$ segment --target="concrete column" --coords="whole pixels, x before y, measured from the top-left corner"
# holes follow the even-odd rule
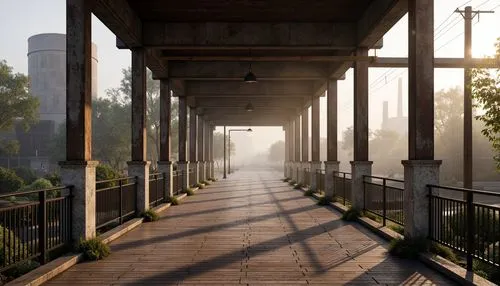
[[[170,159],[171,153],[171,100],[169,84],[169,79],[161,79],[160,82],[160,152],[159,157],[158,168],[159,172],[165,174],[165,189],[166,193],[165,196],[169,197],[173,196],[173,164]]]
[[[204,136],[205,138],[204,143],[205,163],[205,180],[208,180],[210,177],[210,170],[211,166],[210,159],[210,128],[211,130],[210,124],[206,121],[203,123],[205,124],[204,129]]]
[[[194,176],[193,182],[197,183],[199,180],[198,172],[199,168],[198,160],[197,139],[198,141],[197,134],[198,129],[196,109],[194,108],[190,108],[189,124],[190,124],[189,148],[190,152],[189,160],[190,164],[190,168],[194,169],[194,171],[192,175]]]
[[[288,122],[288,138],[289,144],[288,155],[289,159],[288,170],[289,176],[293,181],[293,173],[294,153],[294,139],[293,141],[294,131],[293,123],[290,119]]]
[[[312,190],[317,190],[316,177],[316,170],[321,168],[320,155],[320,115],[319,111],[320,107],[320,97],[315,97],[312,101],[312,105],[311,130],[312,136],[311,140],[312,158],[310,171],[311,175],[310,181]]]
[[[337,92],[337,80],[328,80],[327,85],[327,161],[325,161],[325,194],[327,198],[333,199],[334,187],[333,173],[339,171],[338,151],[338,125]]]
[[[128,175],[137,177],[138,181],[137,186],[136,210],[139,214],[149,208],[149,170],[150,162],[145,161],[147,157],[146,120],[146,102],[147,98],[146,91],[146,54],[144,48],[138,48],[132,50],[132,102],[132,130],[131,135],[132,143],[132,161],[128,162]]]
[[[295,135],[294,142],[295,147],[294,152],[294,160],[295,162],[293,171],[295,174],[295,179],[298,184],[302,181],[300,169],[301,167],[301,144],[301,132],[300,128],[301,126],[300,119],[300,115],[299,115],[295,117],[294,124],[294,137]]]
[[[210,177],[211,179],[215,179],[215,170],[214,151],[214,134],[215,126],[211,125],[210,128],[210,163],[211,167],[210,172]]]
[[[198,119],[198,138],[197,136],[198,142],[198,166],[199,170],[198,177],[198,182],[201,182],[205,180],[205,173],[206,175],[205,166],[205,122],[201,116],[199,116]]]
[[[309,167],[310,163],[309,162],[309,123],[308,108],[306,108],[302,111],[301,120],[301,132],[302,145],[301,143],[302,150],[302,154],[300,166],[301,179],[301,183],[304,184],[305,183],[304,170],[305,168]]]
[[[285,178],[289,178],[288,166],[289,164],[289,130],[286,124],[284,127],[283,125],[283,129],[285,132],[285,151],[284,170],[284,176]]]
[[[179,116],[178,135],[179,151],[178,171],[181,176],[182,188],[187,190],[189,187],[189,163],[187,160],[187,127],[187,98],[184,96],[179,97]]]
[[[91,88],[92,84],[91,69],[91,9],[87,0],[66,0],[67,13],[66,20],[67,29],[66,46],[67,50],[66,61],[66,81],[67,85],[66,92],[66,161],[60,163],[62,184],[67,185],[73,185],[72,214],[72,231],[73,239],[77,242],[80,238],[87,239],[95,236],[95,169],[97,162],[91,161],[92,129]]]
[[[408,127],[409,161],[403,161],[405,180],[404,203],[405,229],[405,237],[410,238],[428,237],[428,215],[429,207],[427,195],[429,190],[425,187],[429,184],[439,184],[439,168],[441,161],[434,160],[434,49],[433,45],[434,35],[433,28],[434,22],[434,1],[426,1],[410,0],[408,4],[409,46],[409,97],[408,104],[409,110]]]
[[[368,66],[368,62],[364,61],[359,61],[354,63],[354,150],[354,161],[351,162],[352,186],[351,199],[353,208],[359,210],[363,210],[364,200],[364,190],[363,177],[371,175],[372,162],[368,160],[368,141],[369,137],[368,120]],[[359,48],[355,51],[357,56],[368,56],[368,49],[364,48]]]

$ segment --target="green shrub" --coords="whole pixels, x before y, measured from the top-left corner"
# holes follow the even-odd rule
[[[294,187],[294,189],[300,190],[303,186],[301,183],[297,183]]]
[[[23,179],[24,183],[26,184],[30,184],[34,182],[38,177],[35,172],[31,168],[23,167],[18,167],[13,169],[16,175],[22,179]]]
[[[285,178],[284,177],[283,182],[288,182],[292,179],[288,178]]]
[[[120,174],[118,172],[108,165],[104,164],[101,164],[96,167],[96,181],[100,181],[116,179],[120,178]],[[100,183],[98,184],[98,188],[105,188],[112,187],[117,185],[117,182],[109,182],[105,183]]]
[[[0,225],[0,253],[4,254],[0,256],[0,265],[5,265],[9,263],[9,261],[17,261],[23,259],[22,255],[24,251],[25,256],[29,256],[29,249],[25,245],[21,244],[21,240],[18,238],[14,232]],[[17,251],[20,250],[20,253]]]
[[[496,285],[500,285],[500,270],[499,268],[494,266],[478,260],[474,260],[473,263],[473,270],[476,274],[481,276],[496,284]]]
[[[159,220],[160,217],[159,216],[157,212],[152,209],[149,209],[145,211],[140,215],[144,218],[145,223],[146,222],[151,222]]]
[[[321,197],[320,197],[317,203],[318,205],[323,206],[328,205],[330,204],[330,200],[325,196]]]
[[[379,216],[367,211],[364,211],[363,213],[363,217],[364,216],[376,222],[381,223],[382,223],[382,218]]]
[[[458,265],[459,261],[459,260],[453,250],[447,247],[434,242],[430,243],[429,250],[432,253],[440,256]]]
[[[311,196],[315,193],[310,189],[309,189],[304,192],[304,196]]]
[[[0,167],[0,193],[8,193],[17,191],[24,186],[24,185],[23,179],[16,175],[14,171],[6,168]]]
[[[205,184],[201,183],[197,183],[196,186],[197,187],[200,189],[204,189],[205,188]]]
[[[39,267],[40,265],[41,264],[36,261],[32,260],[28,260],[18,264],[15,266],[4,272],[4,275],[12,279],[14,279],[23,275]]]
[[[202,180],[202,184],[204,184],[206,186],[211,184],[208,180],[204,180],[203,182]]]
[[[44,178],[40,178],[36,180],[31,184],[22,188],[21,191],[29,191],[42,190],[46,189],[53,188],[53,186],[50,181]],[[49,191],[47,194],[47,198],[55,198],[60,196],[60,191],[56,190],[52,190],[54,191]],[[39,199],[38,198],[38,194],[34,193],[36,194],[31,194],[29,195],[30,199],[35,200]]]
[[[391,225],[386,226],[390,229],[402,235],[404,235],[404,227],[400,225],[394,224],[389,224]]]
[[[287,183],[292,186],[296,184],[296,181],[292,180]]]
[[[426,239],[422,238],[410,239],[403,239],[399,238],[391,241],[389,247],[389,253],[395,256],[403,258],[413,259],[417,259],[419,254],[428,250],[428,243]]]
[[[356,209],[351,208],[345,212],[342,216],[342,220],[349,221],[354,221],[358,219],[360,217],[361,213]]]
[[[193,196],[195,194],[193,189],[191,188],[189,188],[183,191],[183,192],[187,194],[187,196]]]
[[[102,241],[99,237],[96,237],[91,239],[85,240],[80,240],[77,246],[77,251],[84,253],[84,258],[88,260],[97,261],[95,260],[100,260],[110,255],[110,250],[109,246]]]
[[[49,173],[44,176],[44,178],[50,181],[53,186],[60,186],[62,181],[60,175],[56,173]]]
[[[171,203],[171,205],[179,205],[180,203],[180,202],[176,197],[172,196],[173,197],[167,197],[166,201],[168,202],[166,203]]]

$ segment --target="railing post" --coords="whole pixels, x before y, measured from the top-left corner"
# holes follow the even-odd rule
[[[163,190],[163,202],[165,203],[167,200],[168,195],[167,193],[167,189],[166,185],[167,177],[166,173],[162,173],[163,179],[163,184],[162,184],[164,189]]]
[[[384,177],[383,182],[383,213],[382,211],[383,217],[383,226],[386,226],[386,208],[387,210],[386,203],[386,180]]]
[[[158,181],[159,179],[158,174],[155,174],[155,204],[153,205],[157,206],[158,204],[159,198]]]
[[[428,239],[433,239],[433,231],[432,233],[433,227],[434,218],[433,207],[432,186],[427,186],[428,190],[428,202],[429,206],[428,213]]]
[[[119,224],[121,225],[123,222],[123,180],[121,179],[119,179]]]
[[[467,269],[468,271],[472,271],[473,264],[474,244],[474,228],[475,214],[473,202],[473,192],[471,191],[467,191]]]
[[[138,186],[139,182],[138,181],[138,176],[134,176],[135,183],[134,186],[135,199],[137,200]],[[140,214],[137,206],[137,202],[133,205],[135,205],[135,212],[138,217]]]
[[[40,191],[39,194],[39,219],[38,224],[39,232],[38,236],[40,253],[40,264],[45,264],[47,261],[46,249],[47,243],[47,222],[46,199],[46,192],[44,191]]]

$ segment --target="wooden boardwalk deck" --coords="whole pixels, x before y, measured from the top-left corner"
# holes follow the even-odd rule
[[[144,224],[112,243],[112,254],[106,260],[79,264],[50,281],[49,285],[78,285],[82,284],[107,285],[176,285],[180,284],[197,285],[304,285],[308,284],[337,285],[389,284],[426,285],[431,284],[444,285],[453,283],[418,262],[397,259],[387,255],[385,243],[358,224],[341,222],[339,213],[329,208],[316,206],[314,201],[278,180],[281,174],[271,171],[248,171],[240,170],[225,181],[221,180],[184,201],[180,206],[172,207],[162,213],[161,221]]]

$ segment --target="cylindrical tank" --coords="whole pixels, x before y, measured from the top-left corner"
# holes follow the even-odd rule
[[[66,34],[45,33],[32,36],[28,39],[28,72],[30,79],[30,87],[32,95],[38,97],[40,102],[40,120],[49,120],[54,121],[56,126],[64,122],[66,117]],[[97,99],[97,67],[98,63],[97,54],[97,46],[92,43],[92,98]]]

